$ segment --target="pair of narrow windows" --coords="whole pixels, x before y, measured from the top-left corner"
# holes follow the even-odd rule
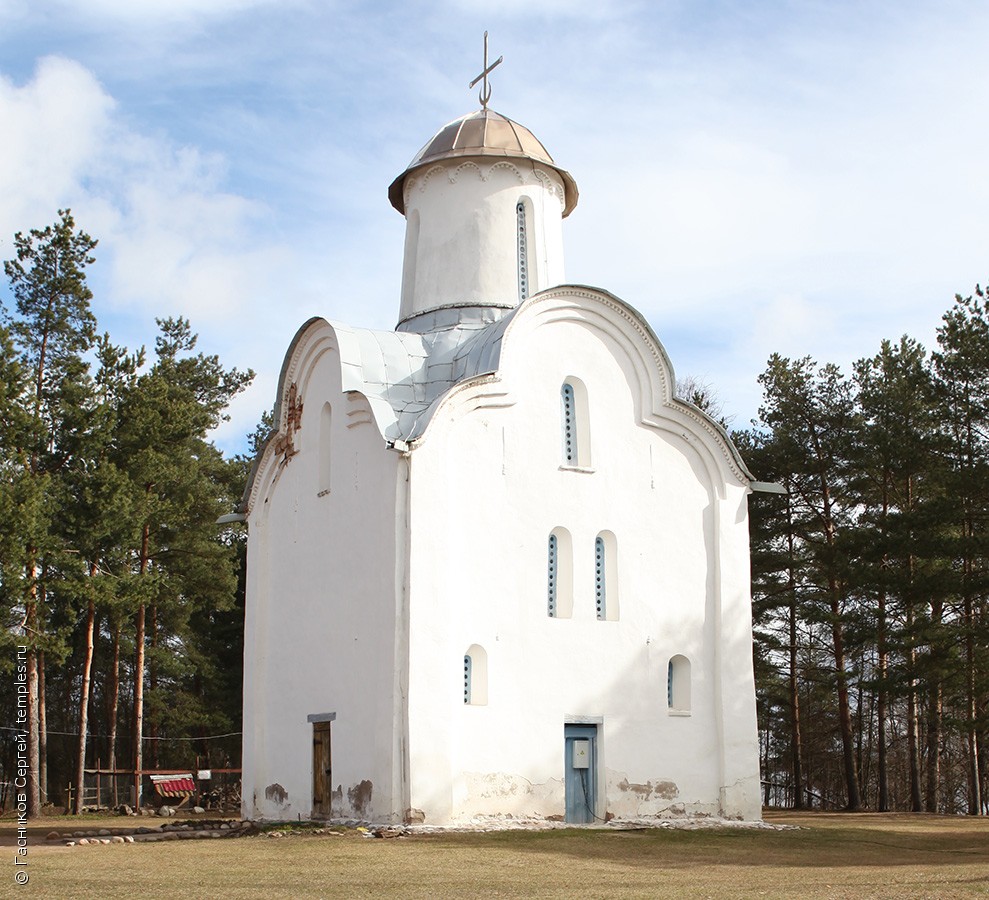
[[[590,443],[586,388],[581,380],[571,376],[561,386],[561,419],[563,462],[566,467],[585,468],[590,467]]]
[[[571,534],[566,528],[558,527],[549,535],[547,555],[548,564],[547,579],[547,614],[554,618],[571,618],[573,613],[573,544]],[[596,617],[600,620],[618,620],[617,546],[614,534],[609,531],[603,531],[596,537],[594,547],[594,586]]]

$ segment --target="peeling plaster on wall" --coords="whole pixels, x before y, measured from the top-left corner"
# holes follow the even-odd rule
[[[454,822],[480,815],[500,815],[538,817],[560,821],[565,810],[565,789],[562,779],[552,779],[537,784],[517,775],[502,773],[464,773],[459,786],[462,798],[453,817]],[[622,818],[648,818],[665,819],[689,816],[704,817],[719,816],[718,804],[685,800],[679,797],[680,790],[677,784],[669,780],[657,778],[643,783],[629,781],[626,773],[609,770],[607,774],[607,813]]]
[[[371,781],[364,780],[348,790],[348,800],[353,811],[359,818],[364,818],[369,808],[372,795],[373,785]]]
[[[641,784],[628,782],[627,777],[617,784],[619,790],[625,792],[630,791],[640,796],[644,801],[653,797],[672,800],[678,796],[678,788],[674,782],[657,780],[655,784],[651,781]]]
[[[607,774],[607,812],[621,818],[676,818],[684,816],[695,816],[704,817],[721,815],[717,803],[692,801],[680,797],[680,788],[676,783],[663,779],[648,780],[644,782],[630,782],[626,773],[609,770]]]
[[[551,779],[541,783],[534,783],[519,775],[504,773],[487,773],[465,772],[460,783],[463,800],[458,804],[455,818],[463,818],[491,813],[548,817],[563,812],[565,807],[564,785],[562,779]]]

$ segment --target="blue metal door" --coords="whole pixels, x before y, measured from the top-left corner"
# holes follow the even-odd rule
[[[570,725],[565,727],[565,819],[567,823],[581,824],[594,822],[596,803],[596,754],[597,725]]]

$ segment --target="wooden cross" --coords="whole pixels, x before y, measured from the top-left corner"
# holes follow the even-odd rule
[[[479,94],[479,99],[481,103],[482,109],[486,109],[491,95],[491,89],[487,79],[488,74],[500,64],[504,61],[502,55],[492,64],[488,65],[488,32],[484,31],[484,68],[481,74],[476,77],[469,85],[469,88],[473,88],[478,82],[483,80],[482,89]]]

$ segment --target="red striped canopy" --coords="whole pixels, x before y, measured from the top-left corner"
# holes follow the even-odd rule
[[[168,797],[185,797],[195,793],[196,789],[191,773],[178,775],[150,775],[156,792],[161,796]]]

